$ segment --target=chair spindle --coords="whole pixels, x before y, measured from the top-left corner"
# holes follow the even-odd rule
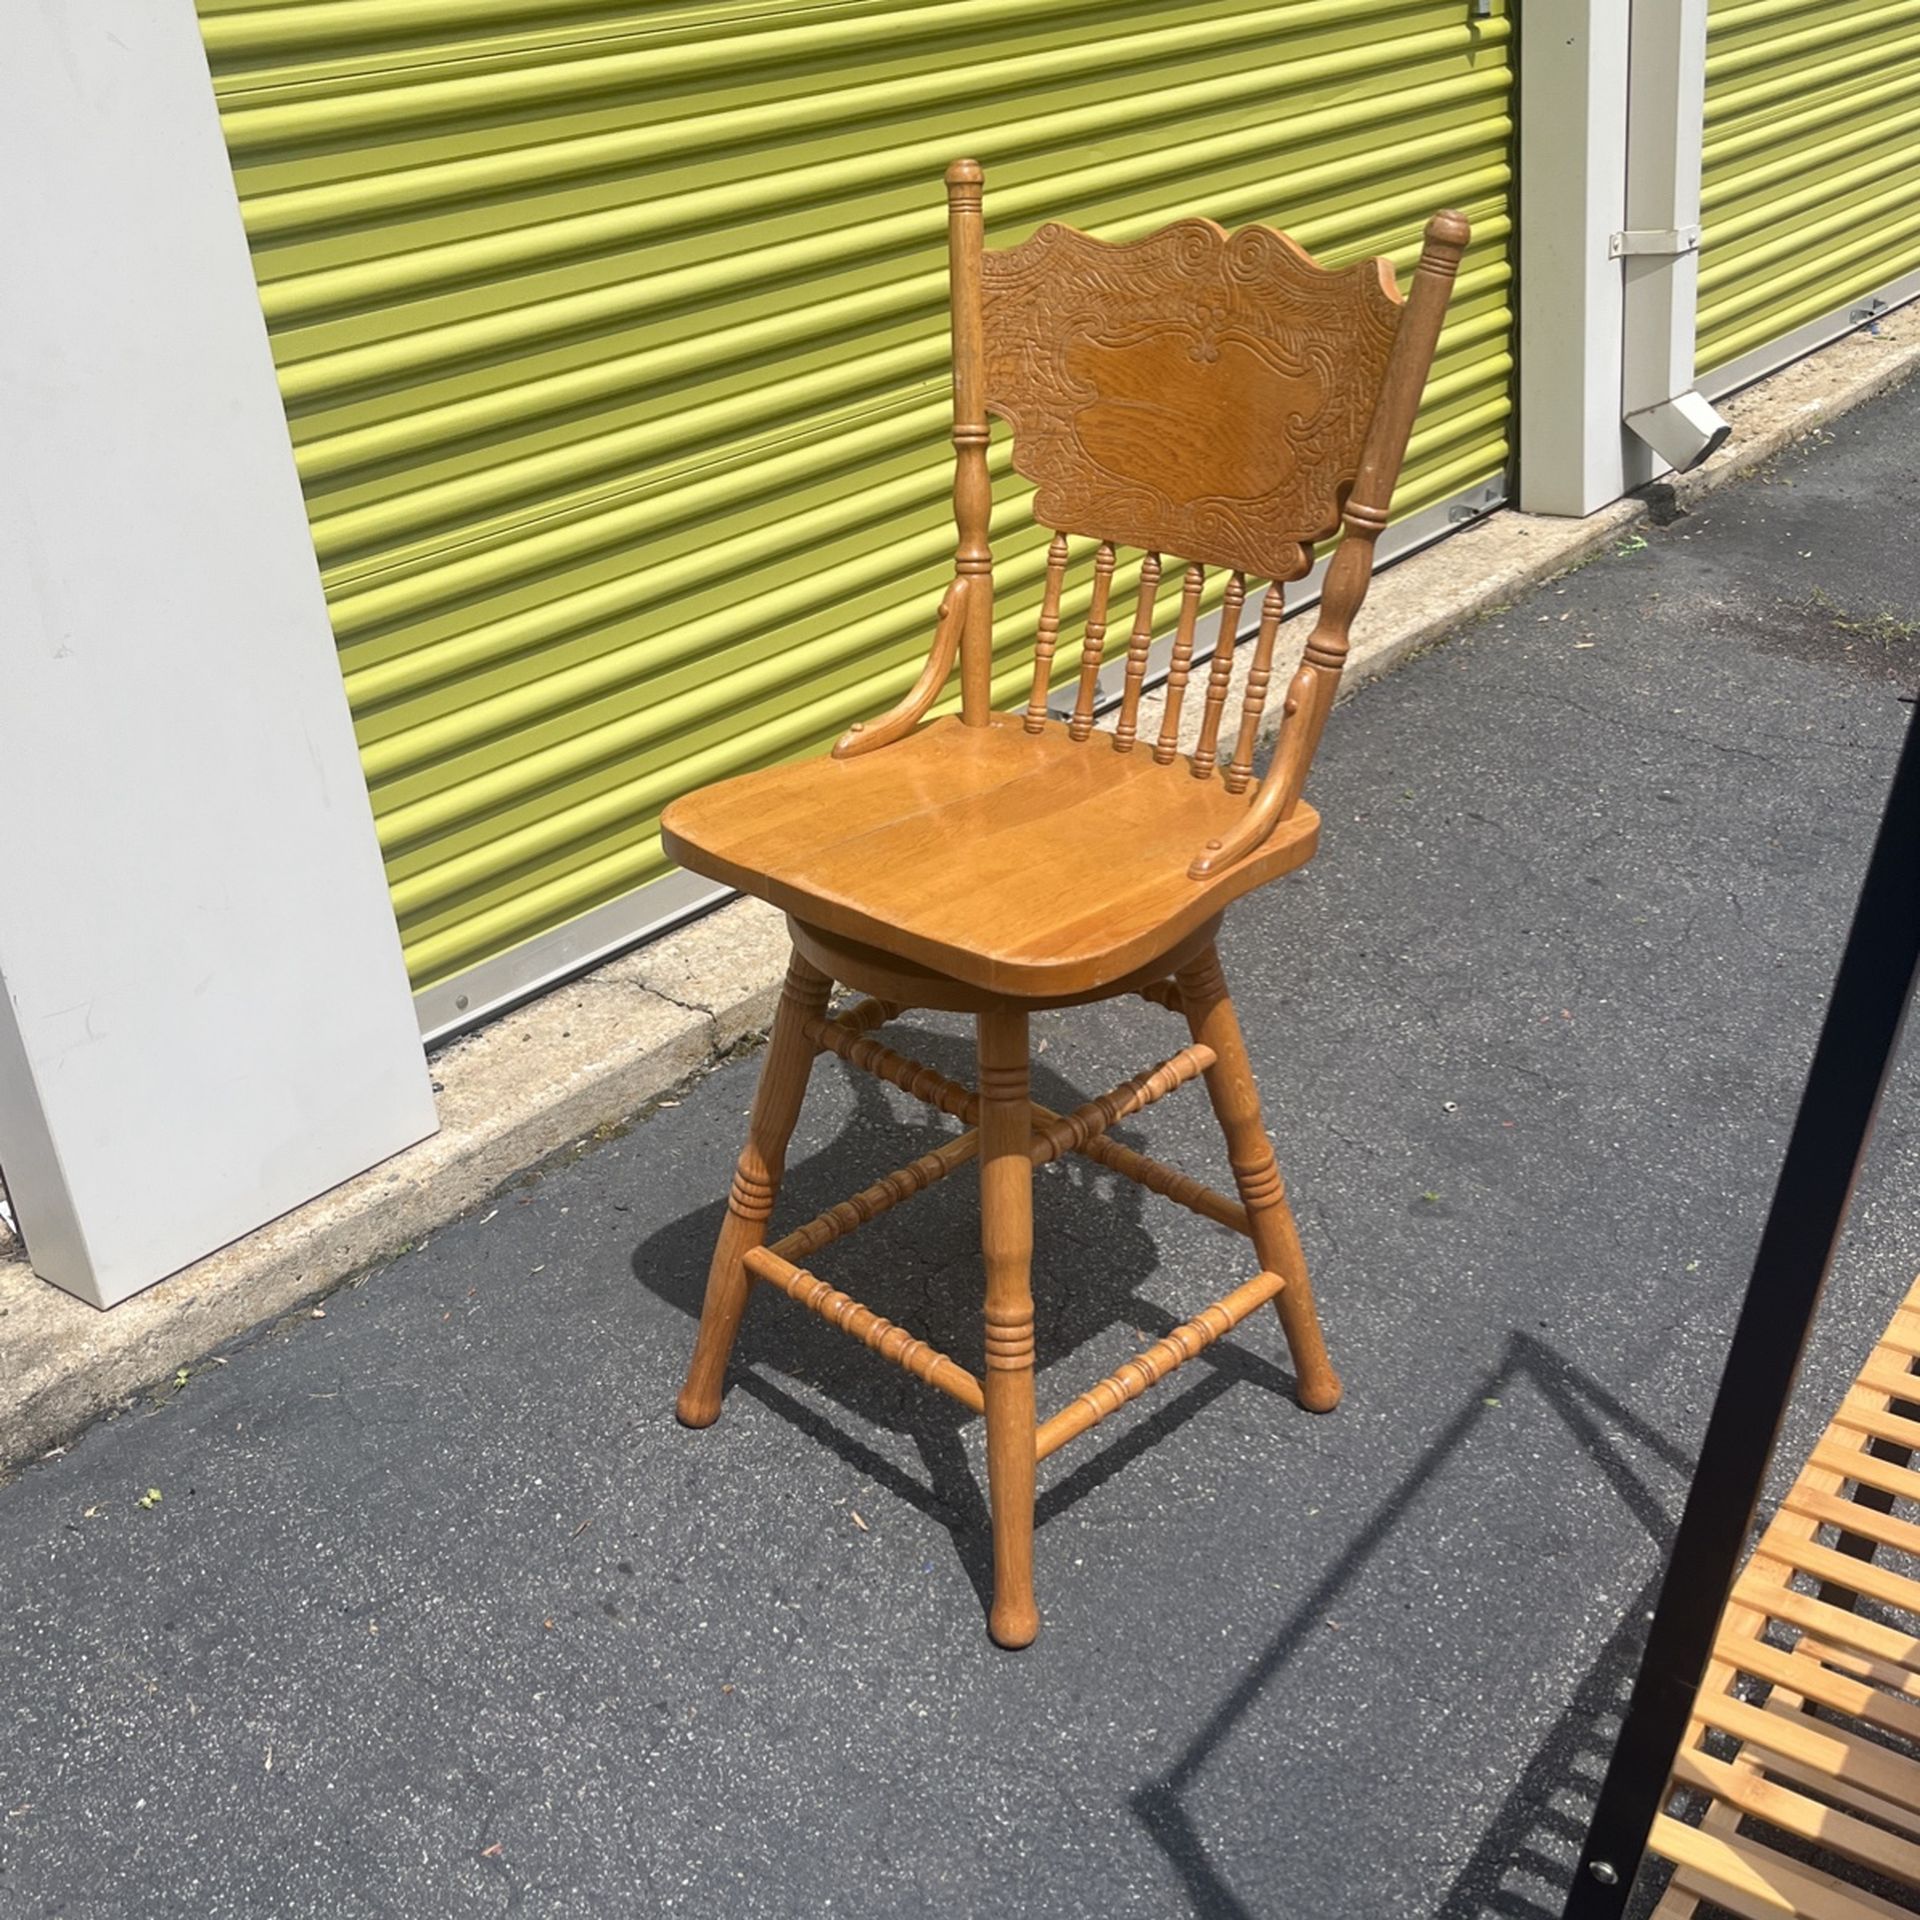
[[[1153,754],[1156,764],[1170,764],[1177,756],[1181,712],[1190,673],[1200,603],[1205,583],[1205,569],[1196,561],[1188,566],[1183,582],[1182,597],[1167,687],[1162,729]]]
[[[1229,578],[1220,614],[1218,637],[1208,680],[1201,731],[1190,765],[1195,778],[1208,779],[1217,765],[1218,740],[1226,702],[1230,690],[1236,638],[1246,596],[1246,577],[1237,570]]]
[[[1222,778],[1229,793],[1244,793],[1253,778],[1253,752],[1271,678],[1275,640],[1284,615],[1284,595],[1281,583],[1275,581],[1264,596],[1253,661],[1242,706],[1239,729],[1233,757]]]
[[[1068,558],[1068,542],[1065,533],[1056,533],[1049,547],[1046,581],[1037,630],[1032,688],[1024,719],[1025,732],[1037,735],[1044,730],[1051,684],[1052,664],[1057,645],[1060,622],[1060,604]]]
[[[1159,553],[1148,551],[1143,558],[1139,578],[1134,621],[1128,644],[1122,708],[1114,736],[1115,751],[1130,752],[1137,737],[1138,714],[1154,627],[1154,608],[1163,565]]]
[[[1071,739],[1084,742],[1092,732],[1098,675],[1101,665],[1108,619],[1108,604],[1118,555],[1112,542],[1102,541],[1097,548],[1094,564],[1094,580],[1081,651],[1081,664],[1076,703],[1069,729]]]
[[[950,296],[953,355],[953,508],[957,534],[955,580],[972,583],[959,597],[965,624],[957,639],[961,670],[963,723],[982,728],[991,722],[993,564],[990,545],[992,486],[988,462],[990,431],[984,398],[983,227],[983,175],[977,162],[961,159],[947,169]]]

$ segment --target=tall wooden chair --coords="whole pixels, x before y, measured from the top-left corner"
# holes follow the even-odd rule
[[[1039,1628],[1031,1575],[1036,1464],[1274,1300],[1305,1408],[1329,1411],[1340,1397],[1214,937],[1230,901],[1312,857],[1319,823],[1301,790],[1335,692],[1469,227],[1458,213],[1436,215],[1404,301],[1384,259],[1328,272],[1280,232],[1186,220],[1125,246],[1050,224],[1011,250],[984,250],[981,167],[963,159],[948,170],[958,552],[924,672],[898,707],[842,737],[829,758],[753,772],[686,796],[665,814],[665,845],[682,864],[774,902],[789,915],[793,952],[710,1274],[679,1418],[695,1428],[713,1423],[751,1282],[764,1281],[985,1417],[995,1570],[990,1632],[1003,1647],[1026,1646]],[[1252,1242],[1254,1275],[1044,1421],[1035,1422],[1032,1167],[1074,1151],[1242,1233]],[[815,1277],[801,1262],[977,1157],[985,1278],[983,1379]],[[828,1051],[961,1119],[968,1131],[768,1245],[767,1227],[813,1060]],[[1068,1114],[1029,1101],[1029,1014],[1132,993],[1183,1014],[1192,1044]],[[989,413],[1011,426],[1015,468],[1036,485],[1035,518],[1053,530],[1026,711],[992,711],[993,572],[989,544]],[[1109,1128],[1195,1078],[1204,1078],[1238,1186],[1238,1202],[1107,1137]],[[1316,544],[1342,533],[1264,779],[1252,765],[1288,583],[1308,573]],[[872,1031],[910,1006],[977,1016],[978,1091],[889,1050]],[[1072,534],[1097,540],[1072,719],[1048,716]],[[1116,731],[1095,733],[1096,692],[1122,544],[1142,551]],[[1228,572],[1195,749],[1180,752],[1180,726],[1208,567]],[[1181,556],[1164,721],[1152,742],[1139,737],[1143,685],[1167,568]],[[1223,746],[1238,623],[1253,581],[1267,581],[1236,731]],[[958,660],[962,711],[928,722]],[[833,981],[869,996],[836,1018],[827,1011]]]

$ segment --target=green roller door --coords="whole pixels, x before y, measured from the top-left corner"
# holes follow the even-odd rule
[[[1148,0],[829,0],[828,4],[595,5],[592,0],[201,0],[202,18],[410,969],[423,989],[527,944],[532,979],[542,938],[663,874],[658,813],[681,790],[761,762],[811,751],[903,690],[922,660],[950,553],[942,167],[963,151],[986,162],[990,240],[1008,244],[1051,216],[1125,238],[1187,213],[1283,224],[1333,263],[1384,250],[1408,270],[1427,214],[1458,203],[1477,226],[1400,502],[1412,512],[1501,473],[1509,408],[1510,27],[1455,0],[1152,3]],[[1002,696],[1019,699],[1043,553],[1000,447],[996,538],[1004,590]]]
[[[1847,327],[1852,306],[1920,268],[1920,0],[1710,0],[1702,186],[1702,246],[1696,363],[1703,372],[1764,372],[1769,348],[1813,327],[1800,349]]]

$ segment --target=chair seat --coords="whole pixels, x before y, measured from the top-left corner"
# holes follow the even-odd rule
[[[1104,734],[1076,743],[1059,722],[1030,735],[1018,716],[1003,715],[981,728],[943,717],[890,746],[847,759],[818,758],[738,776],[675,801],[663,819],[663,844],[681,865],[773,902],[796,919],[993,992],[1032,998],[1085,993],[1138,972],[1244,892],[1309,860],[1317,846],[1318,815],[1303,802],[1248,859],[1201,882],[1188,877],[1188,864],[1208,840],[1225,835],[1242,819],[1252,795],[1228,793],[1218,777],[1199,781],[1184,756],[1161,766],[1144,742],[1121,754]]]

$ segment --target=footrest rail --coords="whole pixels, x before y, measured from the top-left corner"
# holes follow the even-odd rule
[[[1078,1149],[1082,1155],[1195,1212],[1250,1238],[1251,1226],[1245,1207],[1184,1172],[1102,1135],[1096,1135]]]
[[[1036,1106],[1033,1157],[1042,1164],[1068,1151],[1084,1151],[1089,1141],[1208,1071],[1217,1059],[1212,1049],[1197,1042],[1062,1116]],[[848,1015],[839,1019],[809,1018],[803,1029],[816,1046],[972,1126],[978,1124],[980,1105],[978,1094],[924,1064],[896,1052],[855,1027]],[[853,1014],[883,1003],[865,1002]]]
[[[978,1133],[971,1129],[881,1179],[774,1242],[771,1251],[783,1259],[797,1262],[861,1227],[977,1158]]]
[[[1182,1364],[1191,1359],[1280,1292],[1285,1284],[1284,1276],[1264,1271],[1178,1326],[1039,1426],[1036,1437],[1036,1455],[1042,1460],[1127,1404]]]
[[[1084,1151],[1092,1140],[1204,1073],[1215,1063],[1214,1050],[1196,1043],[1062,1116],[1036,1110],[1031,1156],[1036,1164],[1045,1164],[1070,1151]]]
[[[818,1017],[805,1020],[802,1031],[819,1049],[835,1053],[847,1063],[884,1080],[924,1102],[971,1125],[978,1121],[978,1094],[927,1066],[903,1056],[874,1038],[834,1019]]]
[[[766,1247],[747,1251],[743,1263],[755,1278],[768,1282],[882,1356],[978,1412],[984,1412],[984,1392],[979,1379],[952,1359]]]

